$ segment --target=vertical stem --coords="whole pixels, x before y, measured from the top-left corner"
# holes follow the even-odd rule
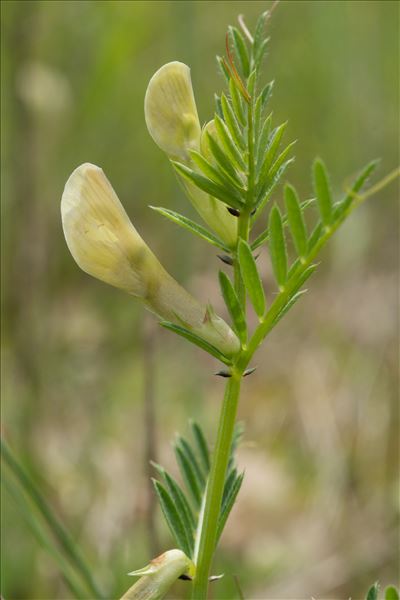
[[[196,574],[193,584],[192,600],[203,600],[207,599],[208,579],[216,543],[217,526],[223,492],[226,471],[229,459],[240,391],[241,373],[234,371],[227,384],[220,419],[215,449],[208,483],[203,525],[201,534]]]

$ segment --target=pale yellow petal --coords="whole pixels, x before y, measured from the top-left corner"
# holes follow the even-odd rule
[[[189,67],[181,62],[174,61],[163,66],[154,74],[149,83],[145,98],[145,119],[150,134],[158,146],[172,158],[186,161],[189,157],[189,149],[198,149],[201,130],[192,87]]]
[[[146,246],[130,221],[124,209],[102,169],[87,162],[75,169],[66,184],[62,198],[61,209],[64,234],[71,253],[78,265],[87,273],[109,284],[125,290],[134,295],[144,297],[146,293],[146,286],[137,270],[132,269],[132,259],[136,260],[146,253]]]

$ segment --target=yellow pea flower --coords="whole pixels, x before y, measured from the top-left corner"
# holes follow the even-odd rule
[[[107,283],[121,289],[142,300],[148,309],[163,319],[185,327],[204,339],[229,357],[239,350],[239,342],[236,336],[226,323],[211,310],[199,303],[169,275],[135,229],[110,183],[100,167],[86,163],[76,168],[66,183],[61,203],[62,224],[67,244],[73,257],[82,270]]]
[[[150,134],[157,145],[173,160],[177,160],[195,170],[197,169],[190,157],[190,150],[200,150],[201,129],[192,87],[189,67],[183,63],[175,61],[164,65],[154,74],[149,83],[145,97],[145,119]],[[187,194],[194,207],[203,219],[228,246],[235,247],[237,234],[237,219],[229,214],[223,203],[204,192],[185,179],[180,178]]]

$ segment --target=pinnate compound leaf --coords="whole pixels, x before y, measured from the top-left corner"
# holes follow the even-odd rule
[[[239,196],[235,193],[228,193],[223,186],[213,181],[201,174],[194,171],[185,165],[171,160],[171,162],[177,172],[185,178],[196,185],[198,188],[232,207],[240,209],[243,204]]]
[[[332,196],[328,174],[325,165],[321,159],[315,159],[313,167],[314,183],[314,187],[320,212],[323,224],[327,227],[331,226],[333,213],[333,203]]]
[[[303,258],[307,255],[308,244],[307,239],[307,233],[302,210],[297,193],[294,187],[289,184],[287,184],[284,191],[288,222],[290,230],[296,250],[299,256]]]
[[[287,255],[284,235],[281,215],[278,206],[274,205],[270,212],[269,221],[269,243],[271,259],[274,272],[278,285],[282,289],[285,285],[287,278]]]
[[[249,245],[245,240],[241,239],[238,248],[238,256],[242,278],[246,289],[256,313],[260,318],[264,315],[266,306],[265,296],[263,287],[254,258]]]
[[[153,483],[164,515],[167,523],[180,549],[188,556],[192,556],[193,550],[193,544],[186,529],[183,521],[171,496],[163,485],[157,480],[153,479]]]
[[[209,343],[189,330],[181,326],[168,321],[160,321],[160,325],[165,328],[183,337],[192,343],[196,345],[204,350],[222,362],[228,365],[231,365],[231,360],[219,351],[219,350]]]
[[[245,343],[247,338],[247,330],[245,317],[233,285],[231,281],[224,271],[219,271],[219,281],[223,297],[234,324],[234,327],[242,343]]]
[[[211,244],[229,253],[229,248],[218,238],[212,233],[202,226],[196,223],[190,219],[174,211],[161,207],[150,206],[150,208],[176,224],[181,226]]]

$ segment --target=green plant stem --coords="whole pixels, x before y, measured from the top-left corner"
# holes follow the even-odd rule
[[[14,456],[11,451],[3,440],[1,440],[1,454],[4,460],[28,496],[37,508],[59,542],[65,554],[74,565],[81,575],[91,593],[93,598],[104,598],[94,581],[90,571],[78,549],[76,547],[68,532],[64,528],[55,515],[45,499],[38,490]]]
[[[209,575],[216,544],[217,526],[222,498],[226,472],[230,454],[239,397],[242,373],[234,369],[232,375],[227,382],[220,419],[216,443],[207,488],[205,509],[195,578],[193,583],[192,600],[205,600],[207,596]]]

